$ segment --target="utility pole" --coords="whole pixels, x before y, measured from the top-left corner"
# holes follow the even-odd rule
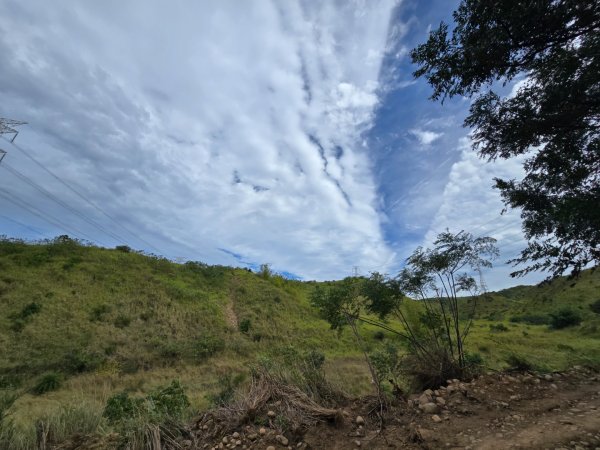
[[[18,130],[12,127],[14,127],[26,124],[26,122],[9,119],[3,118],[0,117],[0,136],[5,134],[12,135],[10,142],[13,143],[18,134]],[[4,157],[7,153],[6,151],[0,148],[0,163]]]
[[[359,267],[357,266],[353,266],[353,271],[352,269],[353,277],[358,277],[359,275]]]

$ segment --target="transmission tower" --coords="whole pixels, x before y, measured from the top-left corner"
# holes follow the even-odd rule
[[[477,267],[476,271],[477,271],[479,276],[480,288],[483,294],[487,294],[488,290],[486,283],[484,279],[482,271],[480,267]]]
[[[353,277],[358,277],[359,275],[359,267],[357,266],[353,266],[353,271],[352,269],[353,275]]]
[[[0,136],[5,134],[12,135],[10,142],[13,143],[18,134],[18,132],[14,127],[26,124],[26,122],[9,119],[3,118],[0,117]],[[0,163],[4,157],[8,153],[4,150],[0,148]]]

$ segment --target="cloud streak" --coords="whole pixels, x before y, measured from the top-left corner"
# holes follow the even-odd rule
[[[378,76],[387,41],[387,27],[396,2],[275,2],[162,3],[152,2],[21,2],[6,0],[0,7],[0,73],[1,115],[27,120],[30,124],[17,141],[47,167],[81,190],[87,197],[168,254],[215,263],[264,262],[306,278],[333,278],[346,275],[357,262],[366,266],[384,265],[394,257],[382,234],[372,165],[361,135],[370,128],[378,102]],[[103,218],[11,147],[10,163],[97,221]],[[14,181],[3,171],[0,185],[50,213],[65,214],[58,206],[42,201],[31,189],[15,189]],[[10,216],[52,235],[61,231],[13,208]],[[89,231],[88,225],[70,217],[75,227]],[[135,247],[146,247],[131,235],[126,236]],[[100,240],[114,244],[108,235]]]

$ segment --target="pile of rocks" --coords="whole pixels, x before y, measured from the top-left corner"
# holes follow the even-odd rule
[[[275,450],[285,448],[289,450],[293,448],[290,444],[290,440],[284,435],[279,433],[274,429],[267,426],[257,427],[248,425],[243,428],[223,436],[220,441],[212,444],[205,443],[198,448],[209,450],[235,449],[240,450],[259,448],[267,448],[267,450]],[[199,440],[203,440],[203,434],[209,432],[209,425],[203,425],[197,430],[196,435]],[[308,445],[303,442],[297,442],[294,448],[299,449],[305,449]],[[277,416],[274,411],[268,411],[267,416],[270,420]],[[192,448],[191,440],[188,447],[184,441],[183,447]]]
[[[457,379],[447,380],[447,386],[442,386],[435,390],[428,389],[419,394],[411,396],[408,401],[410,406],[414,407],[418,411],[425,414],[430,414],[433,422],[438,423],[449,418],[449,405],[458,405],[462,403],[461,397],[467,396],[469,383],[464,383]]]

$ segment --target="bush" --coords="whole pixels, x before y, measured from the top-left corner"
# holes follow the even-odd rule
[[[99,321],[103,320],[105,315],[109,313],[111,309],[110,305],[104,304],[100,304],[102,305],[95,306],[92,310],[90,314],[89,319],[91,321]]]
[[[115,250],[125,253],[130,253],[132,250],[129,246],[125,245],[119,245],[115,247]]]
[[[74,350],[66,355],[63,360],[62,366],[67,373],[80,373],[92,371],[99,367],[105,359],[104,357],[98,354],[80,350]]]
[[[510,318],[510,322],[517,323],[524,323],[530,325],[548,325],[550,318],[546,315],[527,314],[527,315],[518,316],[514,316]]]
[[[567,327],[579,325],[581,323],[582,319],[579,313],[571,308],[566,307],[559,310],[555,313],[550,313],[550,328],[555,329],[562,329]]]
[[[489,325],[490,331],[495,332],[504,332],[508,331],[508,328],[502,323],[498,323],[500,324],[491,324]]]
[[[182,386],[179,381],[172,381],[170,385],[159,389],[151,393],[145,397],[130,397],[128,393],[124,392],[116,394],[109,398],[104,409],[103,416],[107,418],[108,422],[113,425],[126,426],[126,422],[140,418],[149,423],[159,423],[167,419],[181,419],[185,411],[190,405],[189,401]]]
[[[385,336],[385,333],[382,331],[379,330],[374,332],[373,337],[376,340],[380,341],[384,340]]]
[[[505,360],[509,366],[510,370],[522,372],[529,371],[533,371],[533,365],[526,359],[522,355],[518,355],[513,353],[508,356]]]
[[[41,395],[47,392],[54,391],[61,387],[61,378],[59,374],[55,373],[48,373],[40,378],[36,385],[33,387],[32,392],[37,395]]]
[[[129,326],[131,322],[131,318],[125,315],[119,315],[115,318],[114,325],[115,327],[123,329]]]
[[[245,378],[243,374],[238,374],[234,376],[230,373],[228,373],[219,377],[217,383],[218,389],[216,393],[207,396],[208,400],[215,406],[223,406],[230,402],[233,398],[235,391]]]
[[[196,339],[196,340],[193,344],[193,355],[195,359],[199,360],[203,360],[213,355],[224,348],[224,342],[220,338],[207,334],[205,334]]]
[[[110,424],[115,424],[134,417],[140,413],[143,399],[139,398],[132,398],[125,392],[114,395],[108,399],[103,414],[107,419]]]
[[[244,333],[248,333],[251,327],[251,320],[247,318],[245,319],[243,319],[239,324],[239,328],[240,332]]]
[[[589,307],[592,311],[593,312],[597,314],[600,314],[600,299],[597,300],[589,305]]]
[[[150,406],[152,413],[161,417],[182,418],[184,411],[191,405],[182,386],[179,381],[175,380],[171,382],[171,384],[150,394],[146,399]]]

